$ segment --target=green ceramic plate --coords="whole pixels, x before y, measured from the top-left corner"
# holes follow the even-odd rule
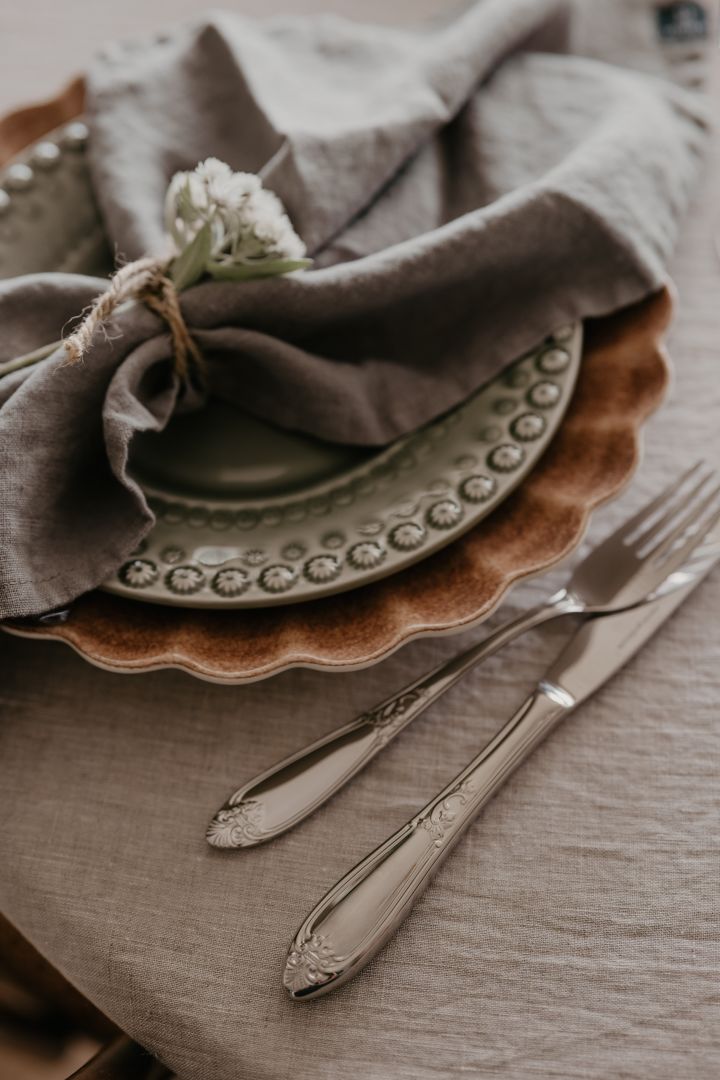
[[[370,453],[327,444],[275,428],[216,400],[200,413],[175,418],[164,432],[137,440],[132,467],[158,518],[145,543],[104,587],[111,592],[147,602],[206,608],[261,607],[307,600],[354,588],[397,572],[450,543],[492,511],[532,469],[559,426],[575,385],[581,354],[581,325],[562,327],[455,410],[382,451]],[[0,175],[0,276],[47,269],[93,272],[110,267],[100,220],[92,195],[84,155],[85,132],[82,124],[72,124],[27,152]]]

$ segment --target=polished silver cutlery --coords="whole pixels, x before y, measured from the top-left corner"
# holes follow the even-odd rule
[[[480,753],[450,783],[417,814],[342,878],[310,913],[297,932],[287,957],[283,978],[284,986],[295,1000],[312,999],[341,985],[360,971],[394,933],[430,879],[488,800],[549,732],[628,661],[694,589],[720,557],[720,543],[712,546],[698,558],[690,559],[689,542],[680,546],[687,560],[685,567],[672,573],[652,603],[600,618],[586,620],[576,631],[523,704]],[[697,543],[719,516],[715,513],[698,527],[694,534]],[[672,550],[673,541],[668,539],[667,554]]]
[[[425,675],[351,722],[305,747],[253,779],[236,791],[214,817],[207,830],[208,842],[219,849],[249,847],[271,839],[295,826],[330,798],[397,735],[472,668],[529,629],[566,615],[604,617],[645,604],[668,576],[682,566],[715,521],[712,510],[719,492],[712,484],[713,475],[696,464],[598,546],[576,567],[567,585],[543,603],[502,626],[484,640]]]

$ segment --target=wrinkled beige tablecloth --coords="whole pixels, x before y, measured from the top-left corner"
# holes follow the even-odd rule
[[[63,647],[0,636],[0,907],[46,956],[122,1027],[172,1065],[184,1080],[330,1080],[347,1074],[367,1080],[442,1080],[452,1077],[714,1080],[720,1072],[718,978],[720,974],[718,740],[720,577],[718,571],[632,663],[544,745],[507,785],[446,864],[395,939],[367,970],[347,987],[312,1005],[291,1004],[279,981],[287,944],[306,911],[347,868],[407,818],[471,756],[524,695],[565,637],[562,627],[537,632],[466,679],[341,795],[297,832],[261,849],[227,856],[206,847],[202,833],[209,815],[237,784],[311,738],[339,724],[478,636],[418,642],[371,671],[332,675],[299,670],[247,688],[214,687],[174,672],[118,677],[91,668]],[[670,402],[648,427],[645,460],[630,490],[595,516],[589,539],[600,537],[679,469],[699,457],[720,461],[720,267],[711,238],[720,228],[720,142],[685,232],[674,269],[681,300],[671,343],[678,371]],[[490,625],[550,591],[564,576],[561,571],[517,589]]]

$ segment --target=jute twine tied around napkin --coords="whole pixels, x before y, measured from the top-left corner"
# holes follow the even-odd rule
[[[135,300],[143,304],[166,323],[171,333],[174,370],[184,386],[192,360],[197,373],[202,374],[202,356],[184,320],[178,293],[205,278],[229,282],[268,278],[307,269],[313,261],[306,258],[306,248],[276,195],[264,187],[259,175],[233,169],[225,162],[210,156],[191,171],[179,171],[173,176],[164,197],[164,216],[172,258],[143,256],[117,270],[105,291],[98,296],[73,334],[64,343],[67,364],[77,363],[90,350],[96,330],[105,328],[109,319],[125,301]]]
[[[171,334],[174,371],[183,382],[189,378],[191,362],[199,375],[204,371],[203,358],[189,331],[182,314],[177,288],[168,274],[169,261],[149,256],[134,261],[118,269],[111,279],[107,291],[100,295],[80,324],[64,342],[67,364],[74,364],[82,360],[90,348],[96,332],[104,327],[120,305],[129,300],[138,300],[166,322]]]

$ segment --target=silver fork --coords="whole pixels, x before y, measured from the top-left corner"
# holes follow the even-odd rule
[[[707,515],[720,492],[720,485],[709,489],[714,473],[701,474],[702,465],[698,463],[589,553],[575,569],[567,585],[543,603],[498,628],[495,632],[352,721],[281,761],[237,790],[213,818],[207,830],[207,842],[218,848],[251,847],[275,837],[298,824],[329,799],[397,735],[472,668],[523,633],[555,618],[571,615],[589,617],[616,613],[646,603],[674,571],[681,567],[701,540],[718,521],[718,513]]]

